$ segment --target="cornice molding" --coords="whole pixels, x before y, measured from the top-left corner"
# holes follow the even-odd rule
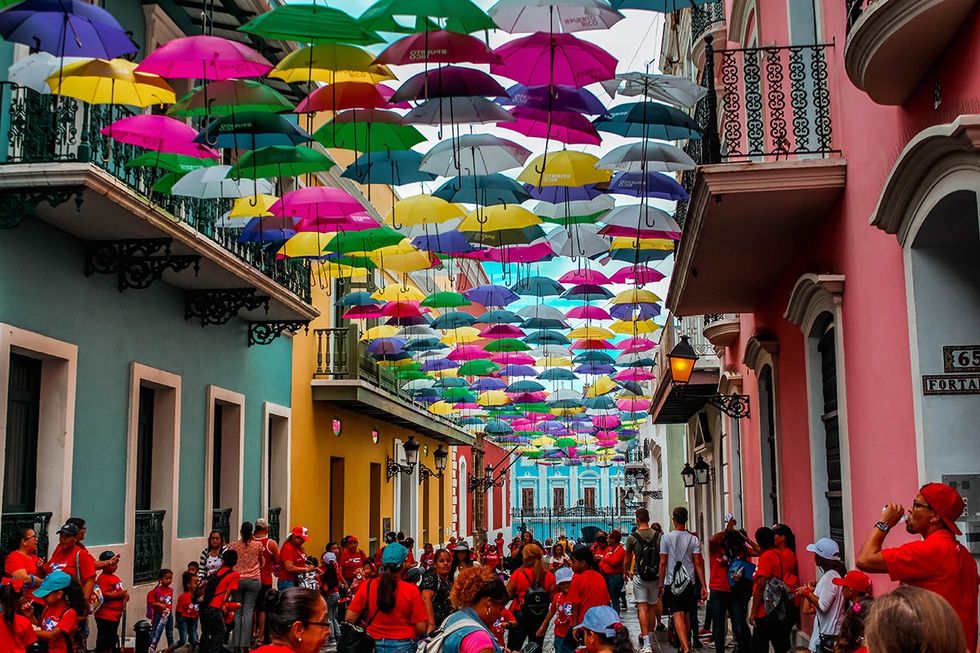
[[[845,279],[844,275],[808,273],[801,276],[796,283],[790,295],[790,299],[784,317],[789,321],[801,327],[809,322],[808,316],[814,306],[821,304],[828,299],[836,306],[841,305]]]

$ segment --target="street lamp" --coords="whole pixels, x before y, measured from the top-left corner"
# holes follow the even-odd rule
[[[435,472],[423,464],[419,464],[419,483],[421,484],[427,479],[431,477],[438,478],[442,478],[444,474],[449,453],[441,444],[433,453]]]
[[[695,480],[695,483],[700,486],[706,485],[708,482],[711,469],[710,465],[705,461],[701,455],[698,455],[697,459],[693,468]]]
[[[689,384],[696,363],[699,357],[690,342],[688,336],[682,335],[679,341],[667,355],[671,377],[673,385],[682,387]],[[749,395],[733,394],[726,395],[718,394],[712,395],[697,395],[697,398],[703,398],[705,402],[716,407],[722,412],[730,417],[737,419],[749,416]]]
[[[695,484],[695,471],[689,463],[685,462],[684,468],[681,471],[684,487],[687,489],[693,488]]]
[[[400,464],[390,456],[386,456],[387,480],[389,481],[399,474],[411,474],[418,463],[419,451],[421,445],[415,441],[414,436],[410,436],[408,440],[402,446],[404,450],[407,464]]]

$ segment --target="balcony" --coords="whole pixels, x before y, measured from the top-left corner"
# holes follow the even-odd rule
[[[153,582],[157,580],[163,563],[164,549],[164,510],[136,510],[134,556],[133,562],[134,568],[134,584]]]
[[[238,243],[238,232],[217,228],[216,223],[230,206],[230,200],[203,200],[159,194],[151,189],[165,172],[151,168],[126,168],[124,164],[144,152],[139,148],[119,143],[99,133],[103,127],[131,113],[126,107],[88,104],[67,98],[55,98],[6,82],[0,82],[0,102],[6,109],[0,117],[0,228],[16,228],[23,220],[41,219],[85,242],[85,274],[111,274],[117,277],[119,290],[144,289],[161,280],[187,291],[186,319],[200,318],[202,324],[222,324],[236,315],[246,320],[268,324],[289,321],[307,322],[319,314],[310,304],[310,267],[305,261],[282,261],[258,243]]]
[[[846,71],[853,84],[865,91],[874,102],[885,105],[902,105],[952,39],[967,15],[976,4],[976,0],[847,0],[847,33],[844,57]]]
[[[377,364],[366,352],[366,343],[359,340],[359,331],[355,325],[344,327],[313,330],[317,347],[315,377],[311,383],[314,400],[329,402],[357,413],[370,416],[417,432],[449,445],[472,445],[475,438],[460,429],[451,421],[429,412],[427,405],[416,401],[411,394],[402,389],[401,384],[389,370]]]
[[[710,35],[714,42],[723,43],[727,40],[727,26],[723,0],[717,0],[709,4],[691,7],[691,61],[698,70],[703,70],[705,62],[706,36]]]
[[[710,343],[716,347],[721,348],[727,347],[737,340],[740,329],[739,314],[708,314],[703,316],[703,323],[702,334]]]
[[[707,38],[708,57],[704,76],[709,92],[696,109],[695,119],[704,129],[704,139],[687,143],[686,150],[700,164],[697,170],[684,173],[682,180],[691,197],[687,203],[679,203],[675,215],[683,230],[667,300],[668,308],[677,315],[749,312],[764,298],[840,195],[846,179],[846,161],[834,143],[828,77],[829,45],[748,48],[712,50],[712,39]]]

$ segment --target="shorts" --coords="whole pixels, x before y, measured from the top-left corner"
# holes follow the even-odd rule
[[[690,583],[684,591],[679,594],[675,594],[670,590],[669,586],[664,589],[664,611],[670,614],[689,612],[697,608],[698,598],[694,582]]]
[[[633,576],[632,583],[635,603],[645,603],[653,605],[659,601],[660,597],[659,580],[647,581],[642,580],[637,576]]]

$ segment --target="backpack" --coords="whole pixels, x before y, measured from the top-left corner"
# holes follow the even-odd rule
[[[217,586],[221,578],[231,573],[230,568],[222,568],[206,578],[204,582],[200,582],[194,590],[192,597],[192,602],[203,607],[207,606],[214,597],[216,592]],[[222,574],[222,569],[230,569]]]
[[[443,629],[438,629],[434,631],[425,639],[419,642],[418,653],[458,653],[463,638],[467,635],[478,630],[487,630],[484,626],[470,617],[463,617]],[[465,630],[469,631],[464,634],[459,632]]]
[[[689,534],[689,539],[687,548],[683,556],[675,557],[676,562],[671,577],[669,587],[672,594],[679,595],[685,592],[688,588],[692,586],[692,580],[690,575],[684,566],[683,561],[694,546],[695,536]],[[672,552],[672,539],[667,535],[667,540],[668,550]]]
[[[784,575],[781,558],[780,563],[781,572],[778,578],[774,576],[767,578],[764,588],[763,594],[765,615],[779,621],[785,620],[789,614],[788,607],[793,601],[793,595],[790,589],[783,579]]]
[[[551,603],[551,598],[549,592],[542,587],[532,576],[528,576],[526,568],[524,568],[525,573],[531,586],[525,593],[521,607],[521,611],[524,618],[530,622],[535,622],[540,623],[547,615],[549,611]]]
[[[728,579],[730,587],[734,590],[741,588],[746,583],[751,584],[753,580],[756,566],[747,560],[736,558],[729,563],[728,570]]]
[[[638,548],[636,554],[635,571],[640,580],[646,582],[650,582],[658,580],[659,576],[660,545],[660,535],[655,532],[653,536],[650,540],[645,539],[634,533],[634,541],[638,543]]]

